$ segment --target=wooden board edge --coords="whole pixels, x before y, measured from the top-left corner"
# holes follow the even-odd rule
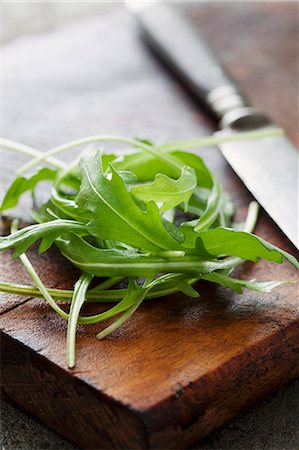
[[[127,405],[123,405],[104,395],[91,386],[52,363],[44,357],[5,333],[1,332],[1,392],[4,398],[18,406],[56,432],[83,448],[121,448],[140,449],[153,448],[157,449],[186,448],[240,413],[248,409],[271,392],[299,376],[298,353],[296,349],[299,339],[299,319],[291,322],[288,327],[280,329],[246,352],[237,355],[215,370],[184,387],[179,386],[172,396],[147,411],[134,411]],[[53,416],[53,411],[58,412],[59,416]]]
[[[18,407],[54,431],[82,448],[89,449],[101,448],[110,449],[120,448],[141,449],[148,449],[148,441],[145,428],[140,419],[125,405],[121,405],[112,399],[102,395],[96,389],[59,367],[25,345],[2,331],[0,335],[1,367],[1,394],[2,398]]]
[[[252,346],[247,352],[236,355],[214,371],[202,377],[176,392],[173,398],[156,408],[157,413],[149,414],[143,420],[147,425],[150,443],[150,448],[157,449],[165,448],[170,449],[186,448],[198,441],[239,414],[248,410],[258,402],[284,385],[299,377],[299,317],[286,327],[280,329],[257,345]],[[168,416],[170,422],[164,423]],[[159,428],[159,423],[164,425]],[[241,366],[243,370],[238,370]]]

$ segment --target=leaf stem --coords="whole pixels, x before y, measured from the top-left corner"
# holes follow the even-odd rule
[[[94,292],[95,293],[102,290],[102,291],[107,289],[113,286],[118,283],[124,279],[124,277],[111,277],[99,284],[93,288],[89,290],[89,294],[90,293]]]
[[[43,156],[43,152],[40,151],[34,148],[8,139],[2,138],[0,138],[0,147],[15,151],[24,154],[38,158],[42,156]],[[50,157],[46,157],[45,160],[47,162],[53,166],[59,168],[57,169],[62,169],[66,168],[66,164],[65,164],[61,161],[55,158]]]
[[[87,292],[87,303],[108,303],[120,301],[124,296],[126,292],[126,289],[109,290],[101,290],[97,291],[96,288],[92,289]],[[36,287],[14,283],[0,281],[0,292],[4,292],[9,294],[20,295],[30,297],[44,297]],[[69,290],[46,288],[49,293],[55,301],[70,302],[73,295],[73,290]],[[169,288],[165,287],[158,290],[148,292],[145,299],[152,299],[178,292],[178,289],[173,287]],[[190,284],[193,284],[197,279],[194,278]]]
[[[49,150],[41,154],[22,166],[17,172],[19,175],[25,172],[29,169],[35,165],[56,154],[63,152],[72,148],[87,144],[98,142],[114,142],[125,143],[130,145],[144,150],[144,151],[152,153],[160,159],[164,157],[160,153],[153,149],[153,147],[144,143],[140,141],[120,136],[108,135],[95,135],[93,136],[89,136],[60,145]],[[181,166],[176,168],[181,170]],[[166,158],[167,162],[170,159]]]
[[[64,319],[68,319],[68,314],[59,307],[51,296],[41,280],[38,275],[25,253],[22,253],[19,257],[27,272],[42,295],[45,299],[56,312]],[[11,228],[12,233],[16,231],[18,226],[18,220],[13,220]]]
[[[141,304],[145,297],[147,290],[148,289],[142,289],[138,288],[138,298],[134,304],[129,308],[116,320],[109,326],[107,327],[96,335],[97,339],[99,339],[99,340],[104,338],[110,334],[122,325],[125,321],[129,319]],[[134,295],[135,294],[136,296],[136,292],[132,294]]]
[[[256,225],[257,220],[258,216],[259,209],[259,205],[256,201],[252,201],[249,205],[247,215],[244,226],[243,231],[245,231],[249,233],[252,233]]]
[[[66,357],[67,365],[70,369],[75,366],[75,359],[76,337],[76,328],[80,311],[84,303],[86,297],[86,293],[89,285],[92,279],[91,275],[83,273],[75,285],[70,309],[69,316],[67,331],[66,352]]]
[[[218,145],[225,142],[230,142],[256,139],[279,136],[283,135],[285,133],[281,128],[274,127],[269,128],[257,131],[244,132],[240,133],[230,133],[221,131],[221,132],[216,133],[212,136],[198,138],[186,140],[181,140],[168,143],[157,146],[156,149],[160,151],[168,151],[180,149],[186,150],[201,147],[205,147]]]

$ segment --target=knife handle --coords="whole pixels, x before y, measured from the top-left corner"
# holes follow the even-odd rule
[[[160,3],[157,5],[151,6],[139,12],[137,18],[145,38],[152,48],[203,104],[213,116],[220,120],[228,113],[243,108],[247,108],[247,102],[234,83],[224,71],[219,61],[199,34],[191,24],[169,6]]]

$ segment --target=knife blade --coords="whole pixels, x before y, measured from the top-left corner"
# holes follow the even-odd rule
[[[183,83],[218,121],[221,129],[218,133],[233,133],[252,130],[261,130],[268,127],[276,127],[269,118],[250,106],[234,82],[225,72],[216,56],[193,26],[172,7],[164,3],[138,0],[125,2],[127,8],[136,18],[143,36],[152,49],[180,79]],[[264,138],[258,141],[227,142],[219,145],[222,154],[249,190],[293,244],[299,249],[298,216],[298,179],[299,153],[285,135],[280,137]]]

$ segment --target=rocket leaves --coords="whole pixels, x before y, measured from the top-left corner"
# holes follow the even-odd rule
[[[4,211],[13,208],[17,205],[20,198],[25,192],[29,191],[33,193],[35,188],[39,182],[44,181],[53,180],[57,174],[57,170],[49,169],[51,168],[44,167],[31,174],[27,176],[18,176],[16,177],[7,191],[0,207],[0,211]]]
[[[13,233],[8,236],[0,237],[0,251],[12,248],[16,249],[14,255],[16,257],[22,254],[35,242],[41,239],[41,242],[39,247],[39,251],[42,252],[46,251],[58,237],[70,232],[75,233],[80,236],[83,235],[87,235],[88,233],[84,224],[71,220],[65,220],[60,219],[29,226]]]
[[[152,201],[148,203],[145,210],[137,206],[127,189],[125,183],[122,178],[115,169],[111,166],[111,175],[110,179],[104,175],[102,167],[101,155],[99,151],[83,157],[82,162],[81,187],[75,201],[79,208],[83,208],[93,213],[94,217],[86,226],[90,234],[104,240],[116,240],[138,248],[151,251],[176,250],[180,250],[181,247],[166,230],[163,226],[157,205]]]
[[[197,233],[190,227],[184,224],[181,228],[184,234],[185,238],[184,244],[190,249],[192,249],[199,245],[210,255],[210,258],[220,258],[224,256],[235,256],[247,260],[257,262],[260,258],[278,263],[282,263],[284,258],[299,270],[299,264],[295,257],[270,243],[255,235],[247,232],[218,227]]]
[[[89,243],[84,239],[75,234],[66,239],[57,239],[57,245],[63,255],[82,271],[100,277],[118,276],[141,277],[152,277],[160,273],[182,273],[189,274],[189,276],[198,275],[205,273],[209,273],[215,270],[221,270],[234,267],[234,260],[204,260],[201,256],[193,255],[182,256],[173,252],[170,254],[160,253],[160,255],[143,254],[130,249],[112,248],[99,248]]]
[[[159,204],[161,203],[160,211],[164,212],[175,207],[181,203],[185,204],[184,208],[187,212],[189,200],[197,185],[196,175],[194,169],[186,167],[183,167],[181,175],[179,179],[175,180],[161,173],[156,174],[155,178],[153,183],[134,186],[131,191],[134,196],[143,201],[148,202],[152,200]]]
[[[191,147],[214,143],[213,137],[160,145],[144,140],[137,140],[115,136],[92,136],[54,148],[44,154],[34,151],[35,158],[24,166],[19,173],[39,162],[45,163],[43,167],[28,175],[18,175],[12,183],[2,201],[1,212],[16,206],[24,192],[28,191],[38,195],[38,182],[51,181],[51,187],[47,201],[31,214],[38,223],[0,237],[0,251],[12,248],[15,256],[20,258],[35,286],[26,286],[0,281],[0,291],[25,295],[29,292],[37,296],[42,295],[55,311],[68,321],[67,344],[67,365],[73,367],[75,362],[76,323],[98,323],[117,316],[112,323],[97,334],[97,338],[101,339],[111,333],[128,319],[145,299],[155,298],[177,291],[196,299],[200,292],[192,286],[201,279],[222,286],[240,294],[246,289],[262,292],[268,292],[284,283],[279,281],[240,280],[233,277],[233,269],[245,260],[256,262],[261,259],[281,264],[284,259],[299,269],[298,261],[291,255],[252,233],[257,217],[257,204],[253,202],[249,206],[248,215],[244,226],[233,223],[234,208],[228,194],[223,191],[218,179],[207,167],[200,157],[185,150]],[[40,240],[39,251],[44,252],[54,243],[66,259],[83,272],[73,291],[46,289],[25,254],[28,248]],[[109,141],[132,147],[129,151],[106,153],[101,150],[87,150],[68,168],[51,156],[80,144]],[[106,311],[92,316],[81,316],[80,312],[85,300],[98,302],[114,300],[117,304]],[[70,301],[70,310],[67,314],[54,302],[60,300]],[[245,139],[257,137],[257,133],[246,133]],[[10,150],[21,145],[9,142]],[[89,285],[93,277],[96,286],[90,289]],[[54,161],[55,170],[46,166]],[[239,132],[237,139],[243,139]],[[121,282],[123,286],[114,285]]]
[[[255,280],[242,280],[233,278],[224,274],[220,272],[214,272],[212,273],[201,275],[201,279],[215,283],[221,285],[234,291],[239,294],[243,293],[244,288],[259,292],[271,292],[271,290],[281,285],[286,284],[285,282],[276,281],[264,282],[258,282]]]
[[[205,248],[213,255],[219,257],[224,256],[234,256],[256,262],[260,259],[271,261],[281,264],[284,258],[299,269],[299,264],[295,257],[273,245],[267,242],[261,238],[250,233],[222,228],[217,228],[205,231],[199,234]]]

